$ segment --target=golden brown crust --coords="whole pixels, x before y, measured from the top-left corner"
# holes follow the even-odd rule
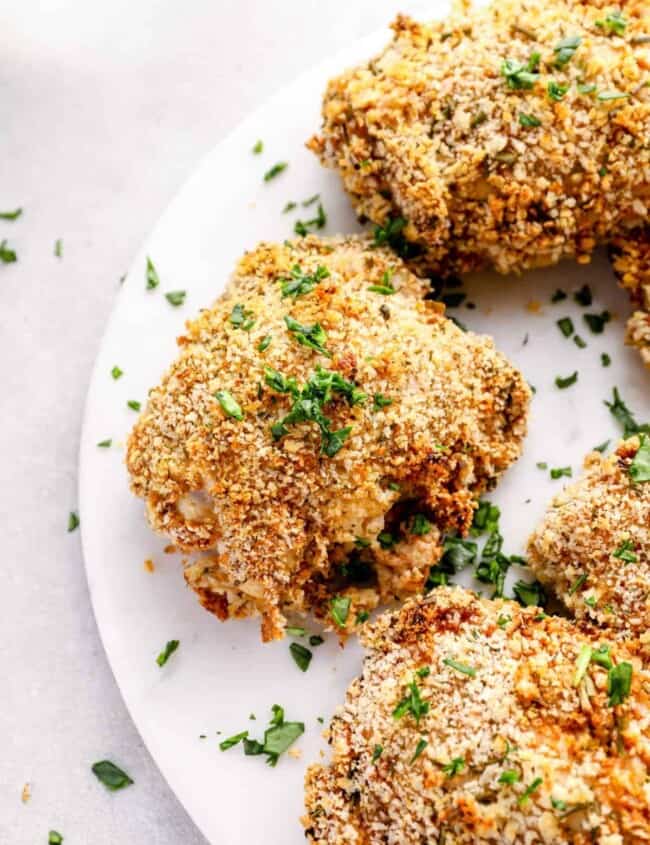
[[[205,606],[221,618],[262,614],[264,639],[282,635],[285,611],[312,609],[325,616],[332,595],[344,593],[353,600],[347,623],[353,626],[357,611],[420,590],[440,552],[440,532],[469,527],[476,499],[520,453],[530,393],[524,381],[485,337],[463,332],[442,315],[442,305],[424,299],[427,288],[390,250],[370,248],[368,240],[354,237],[327,239],[309,237],[288,245],[262,244],[243,258],[224,296],[187,326],[177,360],[154,390],[130,437],[127,460],[134,492],[146,500],[150,523],[183,550],[209,552],[186,568],[186,578]],[[335,431],[351,425],[351,435],[333,458],[319,454],[320,435],[314,422],[290,425],[285,436],[275,442],[270,430],[290,409],[291,398],[272,389],[265,381],[265,366],[305,384],[319,366],[336,372],[368,394],[365,403],[353,404],[337,396],[324,407]],[[297,265],[307,274],[325,266],[330,274],[304,296],[282,298],[279,281]],[[288,314],[304,325],[321,324],[331,358],[298,344],[283,321]],[[229,390],[246,414],[241,421],[226,416],[214,395],[218,390]],[[341,567],[351,557],[372,569],[355,585],[341,578]],[[427,534],[414,535],[408,527],[414,508],[429,516],[431,527]],[[249,332],[232,325],[230,312],[238,305],[254,316]],[[388,550],[377,538],[384,529],[393,531],[399,541]],[[396,293],[384,296],[368,287],[385,284],[387,271]],[[372,399],[378,393],[393,402],[377,411]],[[257,348],[267,334],[273,338],[264,352]],[[369,544],[360,550],[356,537]]]
[[[626,343],[638,348],[645,364],[650,368],[650,226],[638,228],[613,239],[610,245],[610,255],[613,269],[621,285],[629,291],[636,310],[627,322]]]
[[[306,775],[306,834],[312,845],[361,845],[500,842],[557,845],[640,845],[650,839],[650,676],[634,653],[620,643],[610,646],[613,664],[632,664],[631,693],[620,705],[610,706],[607,690],[607,670],[591,661],[576,682],[577,660],[584,646],[597,648],[600,643],[565,620],[508,602],[482,600],[459,588],[438,588],[427,599],[411,600],[398,612],[382,615],[361,637],[368,651],[361,676],[353,682],[330,727],[331,763],[312,766]],[[430,706],[417,723],[412,711],[398,718],[394,712],[414,679],[421,700]],[[465,673],[443,661],[451,659],[465,668]],[[416,674],[423,667],[431,667],[428,676]],[[456,759],[456,773],[448,767]]]
[[[625,25],[621,34],[599,24],[615,9],[611,4],[557,0],[500,0],[485,9],[454,12],[447,20],[421,24],[400,15],[393,25],[394,39],[378,56],[330,81],[324,98],[322,131],[308,143],[325,165],[337,169],[359,215],[383,227],[396,218],[408,221],[402,233],[410,243],[409,254],[412,266],[424,272],[465,273],[488,265],[504,273],[553,264],[568,256],[587,263],[595,247],[647,222],[650,197],[650,29],[648,0],[633,0],[620,4]],[[527,88],[512,90],[500,69],[506,58],[526,64],[534,53],[540,54],[539,77]],[[630,329],[630,341],[647,349],[648,316],[637,313]],[[560,67],[557,45],[570,37],[580,37],[578,48]],[[549,83],[568,87],[560,100],[549,95]]]
[[[639,637],[650,630],[650,483],[634,483],[629,473],[629,465],[638,449],[639,439],[635,437],[621,443],[618,449],[607,458],[595,451],[586,458],[584,476],[563,490],[552,502],[542,522],[530,538],[528,550],[529,565],[540,582],[552,589],[578,621],[592,623],[608,630],[611,636]]]

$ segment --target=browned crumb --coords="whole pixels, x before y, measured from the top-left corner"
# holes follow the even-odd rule
[[[612,664],[628,663],[632,670],[631,691],[621,704],[610,706],[607,686],[608,670],[592,661],[580,669],[578,657],[601,643],[563,618],[543,616],[537,608],[522,608],[512,602],[481,600],[461,588],[438,588],[426,599],[410,600],[397,612],[384,614],[361,635],[368,652],[361,676],[352,683],[330,729],[331,763],[313,765],[306,775],[306,836],[313,845],[401,845],[493,843],[556,845],[641,845],[650,839],[650,674],[633,651],[620,642],[609,646]],[[410,694],[414,707],[395,712]]]
[[[21,799],[23,803],[27,803],[31,797],[31,784],[28,782],[26,782],[23,787],[21,793]]]
[[[650,226],[633,230],[620,237],[614,239],[610,247],[610,255],[614,271],[621,285],[629,291],[636,309],[627,324],[626,342],[639,349],[644,363],[650,368]]]
[[[423,24],[401,15],[393,23],[394,38],[378,56],[330,81],[323,101],[323,130],[307,144],[327,166],[337,169],[359,215],[382,227],[400,220],[404,226],[394,239],[416,268],[445,275],[491,266],[503,274],[553,264],[568,256],[586,264],[597,245],[625,236],[629,229],[647,224],[650,193],[650,53],[648,0],[631,0],[620,5],[625,31],[618,33],[602,22],[618,8],[601,0],[580,3],[573,0],[500,0],[476,11],[461,3],[448,19]],[[526,65],[536,53],[540,59],[529,87],[510,88],[502,69],[504,59]],[[648,329],[647,307],[631,326],[629,340],[647,351]],[[563,64],[558,45],[573,37],[581,41]]]
[[[650,483],[634,483],[629,473],[629,466],[640,444],[636,437],[621,443],[617,450],[607,458],[594,451],[586,459],[584,476],[555,497],[544,519],[529,541],[529,564],[541,583],[550,587],[578,620],[597,624],[620,636],[639,636],[650,630]]]
[[[541,310],[541,303],[537,300],[530,300],[526,306],[526,310],[533,314],[538,314]]]
[[[283,635],[286,611],[312,612],[331,621],[329,604],[335,595],[350,600],[342,629],[353,629],[358,612],[421,591],[431,566],[440,557],[442,532],[468,529],[478,494],[491,487],[520,452],[530,392],[521,375],[496,351],[490,339],[463,332],[443,316],[444,306],[424,298],[428,288],[390,250],[373,248],[368,239],[353,237],[322,239],[309,237],[292,244],[262,244],[242,259],[224,296],[187,326],[187,334],[179,339],[180,355],[154,391],[129,440],[127,460],[134,492],[145,499],[150,523],[182,550],[207,553],[186,567],[186,579],[205,607],[222,619],[261,614],[264,640]],[[285,434],[275,441],[270,428],[289,413],[293,399],[273,387],[272,370],[302,386],[320,370],[333,372],[367,397],[354,403],[335,393],[323,408],[333,431],[351,429],[340,450],[331,456],[321,454],[321,435],[313,422],[287,424]],[[284,323],[287,315],[305,326],[321,325],[330,358],[297,342]],[[283,298],[281,286],[295,268],[310,275],[323,266],[328,274],[305,295]],[[228,390],[243,412],[241,420],[226,415],[215,394]],[[235,307],[254,321],[247,331],[233,324],[230,318]],[[416,513],[426,518],[422,532],[413,528]],[[396,291],[388,296],[369,288],[389,285]],[[269,335],[271,343],[260,351],[260,342]],[[379,408],[375,396],[391,401]]]
[[[155,567],[154,562],[150,559],[146,559],[144,562],[144,566],[145,570],[149,573],[153,573],[155,571]]]
[[[178,551],[176,547],[172,544],[169,544],[164,547],[164,553],[167,554],[173,554],[177,552]]]

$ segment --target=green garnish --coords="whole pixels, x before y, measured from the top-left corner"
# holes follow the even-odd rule
[[[586,582],[588,576],[583,572],[575,581],[570,588],[568,594],[571,595],[575,594],[580,587]]]
[[[521,806],[526,803],[530,797],[539,787],[543,783],[543,779],[540,777],[536,777],[532,782],[525,790],[522,794],[517,800],[518,805]]]
[[[248,731],[244,731],[227,738],[221,742],[220,741],[219,747],[222,752],[228,750],[247,738],[248,736]]]
[[[498,779],[498,783],[512,785],[520,780],[520,774],[515,770],[504,770],[500,775]]]
[[[180,644],[179,640],[172,640],[167,642],[163,650],[156,659],[156,661],[159,667],[163,667],[167,662],[169,658],[178,648]]]
[[[475,668],[459,662],[451,658],[444,658],[442,662],[449,667],[454,669],[457,671],[470,677],[476,677],[476,670]]]
[[[421,513],[418,513],[414,515],[411,526],[411,534],[418,536],[429,534],[433,526],[431,522]]]
[[[174,307],[178,307],[183,305],[186,297],[186,291],[181,290],[167,292],[165,295],[166,300]]]
[[[634,416],[622,399],[617,388],[613,388],[613,401],[609,402],[605,400],[605,404],[608,408],[614,417],[623,427],[624,431],[623,435],[626,439],[634,434],[650,433],[650,424],[638,424]]]
[[[116,364],[111,370],[111,375],[114,380],[118,380],[123,374],[123,372]]]
[[[415,679],[408,685],[408,692],[401,700],[394,709],[392,714],[395,719],[401,718],[408,713],[412,715],[418,725],[421,718],[429,712],[430,706],[429,702],[423,700],[420,694],[420,690]]]
[[[608,311],[604,311],[599,314],[583,314],[583,318],[588,326],[592,333],[597,334],[603,333],[605,325],[611,320],[611,315]]]
[[[48,836],[48,845],[61,845],[63,842],[63,836],[58,832],[50,829]]]
[[[454,757],[449,763],[445,764],[442,768],[443,773],[449,778],[453,777],[460,773],[465,767],[465,760],[461,757]]]
[[[311,326],[301,324],[289,315],[285,315],[284,321],[289,331],[297,342],[301,345],[312,349],[329,358],[333,355],[326,349],[325,344],[327,340],[327,334],[320,324],[316,323]]]
[[[229,391],[225,390],[219,390],[214,394],[220,405],[226,415],[240,421],[244,420],[244,412],[241,407]]]
[[[97,443],[97,446],[101,448],[109,448],[112,444],[112,439],[107,439]]]
[[[425,665],[416,670],[416,675],[421,678],[428,677],[431,673],[431,666]]]
[[[572,477],[572,469],[569,465],[565,467],[552,468],[550,471],[550,475],[551,479],[556,480],[562,477]]]
[[[322,229],[327,224],[327,216],[321,203],[319,203],[317,209],[316,217],[306,221],[297,220],[294,225],[294,232],[301,236],[306,236],[309,232],[310,228]]]
[[[596,26],[606,31],[607,34],[611,34],[622,35],[627,27],[628,22],[623,16],[619,9],[616,9],[608,13],[604,20],[602,19],[594,21]]]
[[[370,615],[369,612],[364,610],[359,612],[355,620],[355,625],[362,624],[368,620]]]
[[[500,70],[501,75],[506,79],[507,85],[511,90],[531,89],[539,78],[538,68],[541,56],[538,52],[533,52],[528,62],[524,64],[516,60],[507,58],[503,60]]]
[[[580,36],[573,36],[571,37],[565,38],[558,42],[554,48],[555,58],[554,63],[556,67],[563,67],[571,60],[582,40]]]
[[[374,230],[374,235],[373,246],[377,247],[386,245],[391,247],[401,258],[408,259],[416,257],[422,253],[422,246],[409,242],[404,235],[403,230],[407,227],[407,222],[403,217],[391,218],[389,215],[384,226],[377,225]]]
[[[55,256],[59,258],[62,257],[63,251],[63,243],[61,239],[57,239],[55,242],[53,251]]]
[[[567,338],[571,336],[574,332],[574,326],[572,320],[568,316],[557,321],[557,324],[564,337]]]
[[[443,295],[440,300],[444,303],[447,308],[456,308],[460,306],[467,298],[467,294],[463,292],[454,292]]]
[[[523,606],[539,606],[543,607],[546,601],[546,596],[542,586],[538,581],[528,582],[519,579],[513,587],[513,591],[516,599]]]
[[[23,212],[23,208],[18,208],[13,211],[5,212],[0,212],[0,219],[10,221],[14,221],[20,217]]]
[[[579,83],[577,86],[577,90],[579,94],[586,95],[594,93],[597,89],[597,85],[593,83]]]
[[[544,471],[548,469],[548,465],[547,462],[537,462],[536,465],[537,468]]]
[[[141,409],[141,404],[139,401],[135,400],[128,400],[126,404],[128,408],[138,413]]]
[[[263,151],[263,144],[262,140],[257,140],[255,144],[253,145],[252,149],[252,153],[258,155],[262,153]]]
[[[158,287],[160,283],[160,280],[156,269],[151,259],[147,256],[146,261],[146,289],[152,290]]]
[[[616,550],[612,553],[614,557],[622,560],[627,563],[633,563],[638,561],[638,557],[634,552],[635,546],[631,539],[625,539],[620,544]]]
[[[611,357],[606,353],[601,353],[601,365],[604,367],[609,367],[611,363]]]
[[[477,536],[487,532],[492,533],[498,530],[500,515],[500,509],[487,500],[484,499],[479,501],[478,505],[474,513],[470,532],[473,536]]]
[[[309,666],[313,656],[310,650],[298,643],[291,643],[289,647],[290,652],[293,659],[296,664],[301,671],[306,672]]]
[[[497,620],[497,624],[500,628],[504,628],[508,623],[508,622],[512,621],[510,616],[504,615],[499,615],[498,619]]]
[[[300,637],[304,637],[308,634],[305,628],[297,626],[286,626],[285,631],[289,636]]]
[[[548,95],[553,101],[557,102],[561,101],[569,90],[569,84],[561,84],[552,80],[547,83],[547,91]]]
[[[382,277],[382,283],[377,285],[370,285],[368,288],[369,291],[385,295],[391,295],[397,293],[392,283],[393,270],[386,270]]]
[[[562,289],[557,289],[554,293],[551,298],[551,302],[556,303],[567,299],[567,295]]]
[[[381,531],[377,536],[377,540],[381,548],[385,550],[389,550],[393,548],[396,544],[397,540],[393,534],[387,531]]]
[[[419,757],[429,743],[424,738],[420,738],[418,742],[414,753],[410,761],[410,764],[413,764],[418,757]]]
[[[336,625],[342,628],[345,627],[348,617],[351,603],[351,599],[346,596],[336,596],[331,599],[330,606],[330,613]]]
[[[280,174],[289,167],[287,162],[278,162],[265,172],[264,177],[264,181],[267,182],[278,176]]]
[[[588,645],[583,645],[576,662],[576,670],[573,681],[575,687],[579,686],[587,671],[592,658],[592,648]]]
[[[69,514],[68,525],[67,529],[68,533],[72,532],[77,529],[80,523],[79,517],[77,513],[72,510]]]
[[[283,215],[293,210],[297,207],[297,203],[294,201],[288,201],[285,205],[282,211]]]
[[[571,386],[577,382],[578,378],[578,371],[574,371],[570,376],[566,377],[562,377],[560,376],[556,377],[555,382],[556,386],[560,389],[565,389]]]
[[[587,307],[591,305],[593,300],[593,296],[590,287],[587,285],[583,285],[579,290],[574,293],[574,298],[575,302],[584,307]]]
[[[375,393],[373,397],[373,410],[377,411],[389,406],[393,403],[394,399],[387,397],[380,393]]]
[[[541,120],[534,115],[526,114],[520,111],[518,116],[519,124],[523,126],[528,128],[539,127],[541,124]]]
[[[625,698],[629,696],[631,689],[631,685],[633,670],[632,664],[624,661],[609,669],[607,683],[607,692],[609,696],[609,706],[613,707],[622,704]]]
[[[379,759],[383,752],[383,747],[380,745],[375,745],[373,749],[372,755],[371,762],[374,763]]]
[[[313,634],[315,635],[310,635],[309,640],[309,644],[313,647],[317,647],[325,642],[323,637],[317,634]]]
[[[612,90],[602,91],[597,94],[597,99],[603,102],[610,101],[614,101],[629,98],[629,93],[623,92],[614,89]]]
[[[110,761],[106,760],[102,760],[92,765],[92,771],[99,780],[111,791],[116,791],[126,787],[135,782],[122,770]]]
[[[320,197],[320,193],[316,193],[302,202],[301,204],[303,207],[307,207],[313,204],[318,201]]]
[[[581,336],[577,335],[575,335],[573,339],[577,347],[582,349],[587,347],[587,344]]]
[[[650,481],[650,437],[644,434],[641,438],[640,446],[629,467],[629,474],[634,483],[644,483]]]
[[[270,345],[272,340],[272,335],[265,335],[257,345],[257,349],[260,353],[265,351]]]
[[[252,329],[256,321],[254,314],[251,310],[247,309],[241,304],[236,304],[232,310],[229,319],[230,323],[237,329],[240,329],[247,332]]]
[[[597,451],[601,453],[601,454],[605,452],[610,444],[610,440],[609,439],[594,447],[593,448],[594,451]]]
[[[15,251],[7,247],[7,243],[6,239],[0,242],[0,261],[6,264],[13,263],[17,261],[17,256]]]
[[[289,296],[294,298],[309,293],[324,279],[329,277],[330,273],[328,269],[321,265],[317,266],[315,272],[311,274],[306,273],[302,271],[299,265],[294,265],[289,278],[282,278],[278,279],[281,286],[282,299]]]

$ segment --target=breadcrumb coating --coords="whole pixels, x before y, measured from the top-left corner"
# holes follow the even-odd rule
[[[630,664],[614,673],[631,671],[630,693],[619,704],[608,695],[608,669],[589,658],[601,643],[566,620],[500,600],[482,600],[460,588],[440,588],[425,598],[409,600],[399,611],[384,614],[360,636],[368,651],[361,676],[352,683],[330,726],[331,763],[311,766],[306,775],[306,836],[313,845],[462,845],[468,843],[641,845],[650,839],[650,675],[630,645],[613,643],[608,656],[613,665]]]
[[[378,56],[330,81],[323,101],[323,130],[307,144],[327,166],[338,170],[359,216],[384,228],[417,270],[445,275],[492,267],[504,274],[549,265],[569,256],[586,264],[597,245],[618,238],[647,221],[650,196],[650,8],[647,0],[632,0],[619,4],[565,0],[501,0],[477,11],[462,7],[445,20],[422,24],[402,15],[393,23],[394,38]],[[643,348],[647,338],[647,315],[635,314],[629,338]]]
[[[187,325],[187,333],[179,338],[180,354],[150,398],[130,437],[127,458],[133,492],[145,499],[150,524],[182,550],[207,553],[185,568],[186,579],[206,607],[222,619],[261,614],[264,640],[282,636],[287,612],[312,612],[331,621],[330,604],[334,596],[344,598],[334,619],[341,631],[353,628],[358,612],[420,591],[440,553],[442,532],[467,530],[478,498],[519,455],[531,392],[522,377],[496,350],[491,339],[462,331],[443,315],[443,305],[426,299],[427,287],[389,249],[373,248],[367,238],[306,238],[284,245],[264,243],[243,257],[223,297]],[[277,427],[290,410],[295,397],[278,391],[276,376],[295,379],[295,390],[333,374],[361,394],[359,401],[335,391],[321,407],[336,435],[347,432],[334,455],[322,454],[327,438],[311,420]],[[227,414],[217,397],[225,393],[236,401],[237,418]],[[311,281],[301,295],[286,294],[287,284],[300,285],[303,278]],[[297,321],[304,331],[290,330],[286,319]],[[304,344],[317,337],[317,348]]]
[[[610,245],[610,255],[614,272],[622,286],[629,291],[636,310],[627,322],[626,342],[630,345],[638,348],[646,366],[650,367],[650,227],[636,229],[622,237],[614,238]]]
[[[650,483],[635,483],[628,469],[639,447],[639,437],[634,437],[621,443],[616,451],[607,457],[593,451],[585,460],[585,475],[554,498],[543,520],[529,540],[528,562],[538,581],[552,589],[577,620],[597,625],[609,630],[611,636],[641,636],[650,631]]]

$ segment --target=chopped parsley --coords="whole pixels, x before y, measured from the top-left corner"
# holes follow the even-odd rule
[[[374,763],[380,758],[383,752],[383,747],[380,745],[375,745],[373,749],[372,755],[371,762]]]
[[[263,151],[263,141],[261,140],[257,140],[255,144],[253,146],[251,152],[254,154],[258,155],[262,153]]]
[[[421,718],[429,712],[430,706],[429,702],[423,700],[420,694],[420,690],[415,679],[408,685],[408,691],[395,708],[392,715],[395,719],[399,719],[407,714],[411,714],[418,725]]]
[[[441,564],[446,564],[451,573],[457,573],[475,561],[478,548],[476,543],[459,537],[448,537],[444,539],[443,550],[443,556],[441,560]]]
[[[569,90],[569,85],[558,83],[552,79],[547,85],[547,92],[550,99],[556,102],[561,101]]]
[[[223,752],[242,742],[245,756],[267,755],[267,764],[275,767],[281,754],[285,752],[304,732],[304,722],[285,722],[284,717],[284,709],[278,705],[272,705],[272,716],[269,726],[265,731],[263,741],[248,738],[248,731],[244,731],[225,740],[219,746]]]
[[[321,229],[327,224],[327,217],[321,203],[319,203],[317,209],[317,213],[314,218],[305,221],[297,220],[294,225],[294,231],[297,235],[304,236],[308,234],[310,229]]]
[[[50,830],[48,836],[48,845],[61,845],[64,840],[62,835],[58,832],[54,830]]]
[[[554,48],[555,58],[554,65],[559,68],[563,67],[570,62],[574,55],[582,40],[580,36],[573,36],[565,38],[558,42]]]
[[[145,276],[146,282],[146,289],[152,290],[158,287],[160,283],[159,275],[150,257],[146,257],[146,272]]]
[[[307,648],[298,643],[291,643],[289,649],[291,656],[298,667],[302,672],[306,672],[312,659],[312,652]]]
[[[370,615],[369,612],[364,610],[359,612],[355,620],[356,625],[365,623],[369,618]]]
[[[451,658],[444,658],[442,662],[447,666],[456,670],[457,671],[470,677],[476,677],[476,670],[475,668],[459,662]]]
[[[614,101],[622,99],[626,99],[630,96],[629,93],[623,92],[613,89],[612,90],[602,91],[597,94],[597,99],[602,102]]]
[[[501,628],[503,629],[510,621],[512,621],[510,616],[500,614],[497,620],[497,625]]]
[[[601,454],[605,452],[610,444],[610,440],[609,439],[594,447],[593,448],[594,451],[597,451],[601,453]]]
[[[445,295],[441,297],[441,301],[444,303],[447,308],[456,308],[460,306],[467,298],[467,294],[463,292],[453,292]]]
[[[632,664],[628,662],[621,662],[609,670],[607,681],[607,691],[609,698],[609,706],[613,707],[621,704],[630,695],[633,670]]]
[[[518,798],[517,801],[518,805],[521,806],[525,804],[534,792],[536,792],[543,782],[543,778],[537,776]]]
[[[416,257],[422,253],[422,246],[409,242],[404,235],[403,231],[407,225],[407,221],[401,217],[394,218],[388,217],[384,226],[377,225],[374,230],[374,235],[373,246],[389,246],[401,257],[405,259],[410,259]]]
[[[528,582],[520,580],[516,582],[513,588],[515,599],[523,606],[539,606],[543,607],[546,601],[546,596],[542,586],[538,581]]]
[[[321,635],[315,634],[309,636],[309,644],[313,647],[317,647],[325,642],[324,638]]]
[[[264,177],[263,176],[265,182],[269,182],[283,172],[288,166],[288,162],[278,162],[265,172]]]
[[[6,239],[0,242],[0,261],[6,264],[13,263],[17,261],[17,256],[15,251],[7,247],[7,243]]]
[[[583,319],[593,334],[602,334],[606,325],[611,319],[611,315],[608,311],[604,311],[599,314],[584,314]]]
[[[331,359],[332,354],[326,349],[325,344],[327,340],[327,336],[325,331],[319,323],[315,323],[311,326],[301,324],[289,315],[285,315],[284,320],[289,332],[300,345],[310,348]]]
[[[629,474],[634,483],[643,483],[650,482],[650,437],[644,434],[641,438],[640,446],[629,467]]]
[[[609,402],[605,400],[605,404],[608,408],[616,420],[623,426],[625,439],[634,434],[650,433],[650,424],[638,424],[634,416],[622,399],[617,388],[613,388],[613,401]]]
[[[252,329],[256,321],[254,314],[251,310],[247,309],[241,304],[237,303],[232,310],[229,319],[230,323],[237,329],[240,329],[247,332]]]
[[[519,112],[518,119],[520,125],[524,127],[530,128],[539,127],[541,124],[541,120],[535,116],[530,114]]]
[[[587,95],[594,93],[597,89],[597,85],[593,83],[578,83],[577,87],[578,94]]]
[[[549,468],[547,462],[536,462],[536,467],[541,470],[545,471]]]
[[[393,271],[389,269],[383,273],[381,284],[374,284],[367,287],[369,291],[385,295],[391,295],[397,293],[392,283],[392,279]]]
[[[377,540],[381,548],[385,550],[389,550],[393,548],[396,544],[397,540],[393,534],[387,531],[381,531],[377,536]]]
[[[97,446],[101,448],[109,448],[112,444],[112,439],[108,439],[104,440],[97,443]]]
[[[14,221],[20,217],[23,212],[23,208],[19,208],[12,211],[4,212],[0,212],[0,219],[10,221]]]
[[[96,762],[93,766],[91,770],[100,781],[111,791],[116,791],[133,784],[135,782],[126,773],[110,761],[106,760]]]
[[[345,627],[349,614],[351,602],[350,597],[344,596],[335,596],[331,599],[330,606],[330,613],[336,625],[342,628]]]
[[[587,347],[587,344],[582,337],[576,334],[573,339],[575,344],[578,348],[583,349]]]
[[[455,757],[448,763],[443,766],[442,770],[446,777],[450,778],[455,776],[464,770],[465,766],[465,760],[461,757]]]
[[[111,370],[111,375],[114,380],[118,380],[123,374],[123,372],[116,364]]]
[[[572,468],[569,466],[563,467],[551,468],[550,473],[551,479],[556,480],[563,477],[572,477]]]
[[[570,376],[564,377],[559,376],[555,378],[555,382],[556,386],[560,389],[565,389],[575,384],[578,380],[578,371],[574,371]]]
[[[55,257],[61,258],[63,253],[63,241],[60,239],[56,239],[54,246],[54,250],[53,250]]]
[[[135,400],[127,400],[127,407],[132,410],[138,413],[141,409],[141,404],[139,401]]]
[[[567,299],[567,293],[560,289],[557,289],[554,293],[551,298],[551,303],[556,303]]]
[[[623,35],[628,23],[619,9],[615,9],[607,14],[604,19],[595,20],[595,25],[603,30],[608,34]]]
[[[72,532],[77,529],[80,523],[79,517],[77,513],[73,511],[69,512],[68,524],[67,529],[68,533]]]
[[[172,640],[167,642],[163,650],[156,659],[156,663],[157,663],[159,667],[163,667],[167,662],[169,658],[178,648],[180,644],[179,640]]]
[[[304,637],[308,634],[305,628],[296,626],[287,626],[285,629],[286,634],[290,636],[299,637]]]
[[[272,335],[265,335],[260,341],[257,346],[257,351],[263,352],[270,346],[272,339]]]
[[[301,205],[304,207],[308,207],[318,201],[320,197],[320,193],[316,193],[302,202]]]
[[[557,325],[565,338],[569,338],[574,332],[574,326],[572,321],[570,317],[565,317],[557,321]]]
[[[410,764],[413,764],[416,760],[422,753],[429,743],[424,738],[420,738],[418,742],[414,753],[410,761]]]
[[[611,357],[606,353],[601,353],[601,365],[604,367],[609,367],[611,363]]]
[[[520,780],[520,774],[515,770],[504,770],[500,775],[498,779],[498,783],[509,785],[512,785],[516,783]]]
[[[239,404],[228,390],[219,390],[214,394],[225,414],[229,417],[233,418],[238,421],[242,421],[244,418],[244,412]]]
[[[186,291],[181,290],[167,292],[165,295],[166,300],[174,307],[178,307],[183,305],[186,297]]]
[[[294,201],[288,201],[285,205],[282,211],[283,215],[293,210],[297,207],[297,203]]]
[[[585,284],[579,290],[574,293],[574,297],[575,302],[584,307],[588,307],[592,304],[593,298],[592,292],[589,286]]]
[[[418,536],[422,536],[430,533],[433,526],[431,522],[421,513],[418,513],[414,515],[411,526],[411,534]]]
[[[580,587],[586,582],[588,576],[583,572],[574,582],[570,588],[568,592],[569,596],[575,594]]]
[[[614,557],[622,560],[627,563],[634,563],[638,561],[638,556],[634,553],[635,546],[632,540],[626,539],[621,542],[616,550],[612,553]]]
[[[541,56],[538,52],[533,52],[528,62],[525,64],[516,60],[508,58],[504,59],[501,64],[500,73],[506,80],[507,86],[512,90],[532,89],[539,78],[538,69]]]
[[[248,737],[248,731],[244,731],[227,738],[220,742],[219,747],[221,751],[226,751],[238,744]]]
[[[492,532],[497,531],[500,517],[500,509],[487,500],[483,499],[479,503],[474,513],[470,532],[474,537],[486,532]]]
[[[330,272],[326,267],[319,265],[313,274],[305,273],[296,263],[291,271],[290,278],[283,277],[278,280],[280,284],[282,297],[283,299],[290,296],[294,298],[310,293],[322,280],[330,276]]]
[[[377,411],[389,406],[393,403],[394,399],[387,397],[380,393],[376,393],[373,397],[373,410]]]

